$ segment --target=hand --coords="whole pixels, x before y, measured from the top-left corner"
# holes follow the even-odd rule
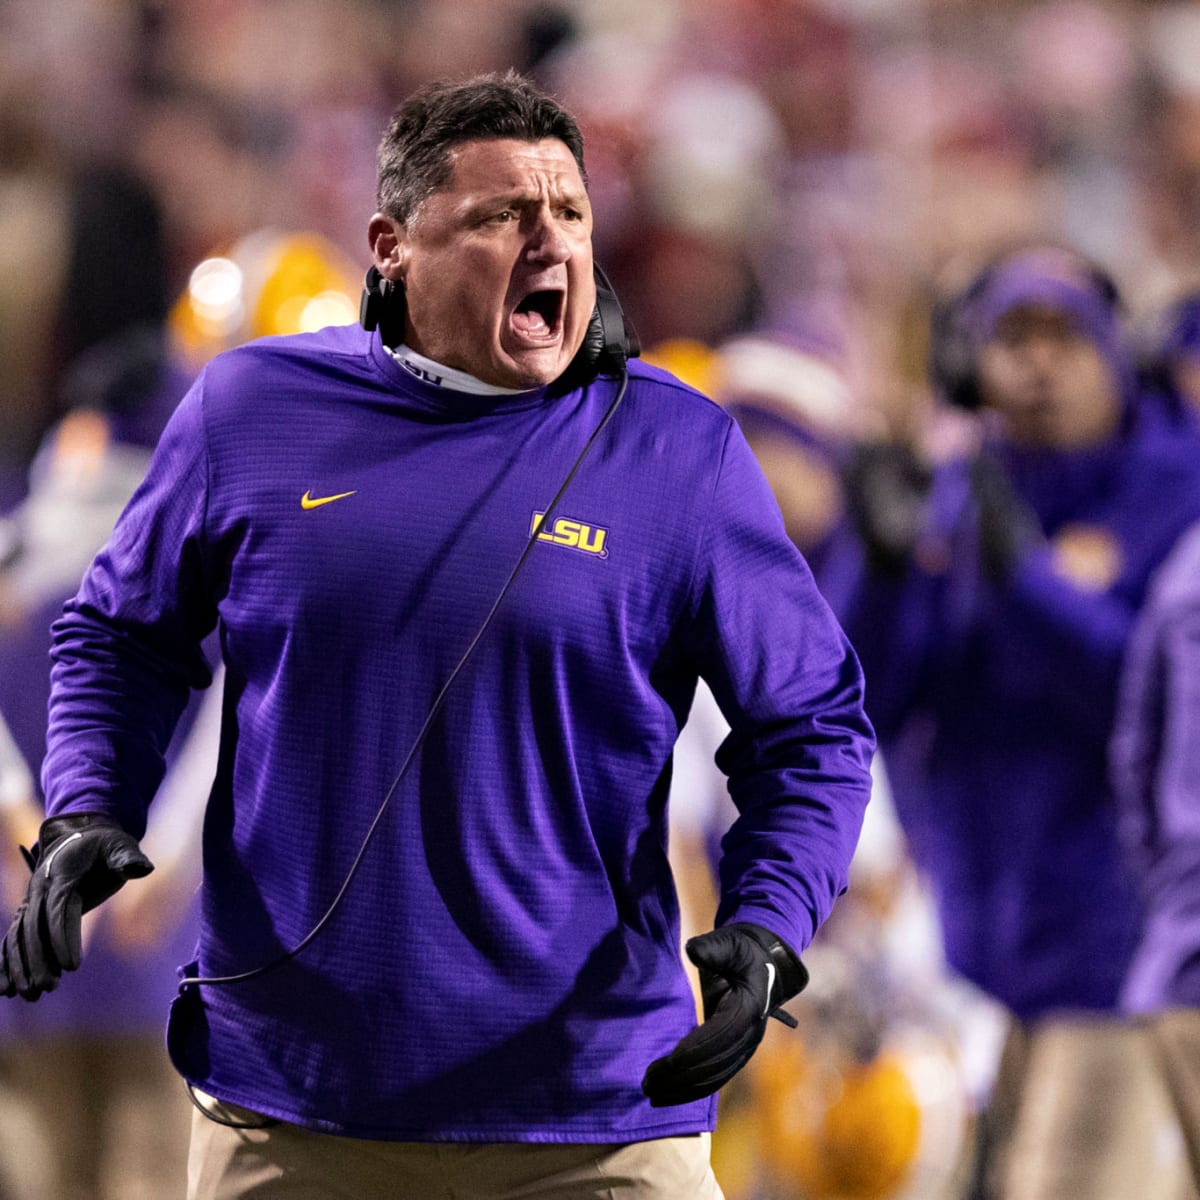
[[[877,442],[856,446],[843,472],[843,485],[847,512],[853,527],[863,545],[869,566],[880,574],[899,574],[906,568],[922,529],[932,474],[909,445],[899,443]]]
[[[699,969],[705,1020],[682,1039],[672,1052],[649,1064],[641,1088],[654,1107],[677,1105],[702,1099],[721,1088],[748,1062],[764,1035],[769,1015],[795,1027],[795,1019],[778,1007],[799,993],[809,981],[804,965],[783,942],[767,930],[755,924],[739,922],[689,940],[685,946],[688,957]]]
[[[984,451],[970,465],[970,484],[977,512],[981,564],[986,577],[996,583],[1003,583],[1008,580],[1022,557],[1036,546],[1045,544],[1046,540],[1037,516],[1027,503],[1015,490],[1002,464]]]
[[[0,995],[34,1000],[57,987],[62,972],[78,969],[81,959],[81,916],[118,891],[127,879],[146,876],[154,866],[141,852],[135,840],[110,818],[90,813],[52,818],[42,823],[39,840],[30,852],[22,849],[32,874],[24,900],[14,916],[0,946]]]

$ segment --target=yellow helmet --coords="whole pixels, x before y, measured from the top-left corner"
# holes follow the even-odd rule
[[[229,251],[205,259],[192,270],[188,285],[170,313],[169,328],[185,358],[198,366],[219,352],[258,337],[316,330],[327,325],[351,323],[357,319],[361,273],[337,247],[320,235],[310,232],[292,233],[262,229],[239,240]]]
[[[760,1168],[779,1192],[809,1200],[918,1200],[930,1194],[941,1194],[958,1166],[969,1121],[968,1099],[957,1053],[945,1031],[902,1019],[886,1022],[878,1042],[852,1024],[843,1029],[802,1002],[795,1007],[802,1024],[799,1034],[771,1028],[750,1066],[748,1108],[756,1119],[756,1145]]]
[[[714,374],[716,355],[713,350],[698,340],[687,338],[671,338],[643,350],[640,356],[644,361],[669,371],[686,384],[707,395],[711,395],[715,379]]]

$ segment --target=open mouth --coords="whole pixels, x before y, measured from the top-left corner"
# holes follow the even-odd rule
[[[549,289],[532,291],[515,306],[512,314],[511,323],[514,330],[520,337],[531,342],[544,343],[555,340],[561,331],[566,293],[560,290]]]

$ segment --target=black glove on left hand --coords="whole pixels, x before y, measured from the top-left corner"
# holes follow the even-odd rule
[[[868,565],[875,574],[897,577],[905,572],[923,528],[933,474],[911,446],[903,443],[879,442],[856,445],[844,467],[842,481],[847,513],[851,524],[863,547]]]
[[[769,1015],[795,1027],[795,1019],[778,1007],[801,992],[808,982],[808,972],[791,950],[773,933],[755,924],[739,922],[689,940],[685,948],[689,958],[699,969],[705,1020],[681,1040],[671,1053],[652,1062],[645,1072],[641,1088],[654,1107],[684,1104],[704,1098],[721,1088],[748,1062],[764,1035]]]
[[[149,875],[154,866],[138,847],[137,841],[110,818],[90,813],[50,818],[43,823],[33,851],[22,850],[32,873],[25,899],[14,916],[0,946],[0,995],[34,1000],[56,987],[63,972],[78,969],[81,959],[81,916],[114,894],[129,879]]]

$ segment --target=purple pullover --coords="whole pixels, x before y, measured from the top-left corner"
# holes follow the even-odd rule
[[[1200,1007],[1200,669],[1200,526],[1195,526],[1181,540],[1158,575],[1131,637],[1123,675],[1112,746],[1113,777],[1121,814],[1121,830],[1145,897],[1147,920],[1122,996],[1126,1007],[1138,1013],[1178,1006]]]
[[[396,777],[440,688],[477,631],[531,531],[615,395],[616,379],[501,397],[467,396],[412,377],[357,326],[258,342],[214,359],[179,408],[157,450],[149,475],[54,629],[53,693],[44,781],[50,813],[106,811],[139,836],[161,769],[161,751],[188,691],[209,678],[198,644],[215,624],[227,667],[221,759],[206,818],[201,941],[188,974],[219,975],[252,969],[296,945],[328,910],[388,792],[392,798],[341,904],[313,943],[290,963],[248,983],[188,989],[172,1010],[168,1041],[180,1072],[214,1096],[316,1129],[377,1139],[612,1142],[711,1129],[716,1100],[654,1110],[639,1092],[643,1070],[694,1024],[693,1000],[678,952],[678,909],[666,861],[666,801],[672,751],[699,674],[708,680],[733,730],[718,754],[740,814],[726,841],[718,922],[758,921],[802,952],[844,885],[868,793],[873,734],[863,714],[860,666],[784,528],[765,481],[730,417],[665,373],[635,362],[624,404],[593,448],[394,792]]]

